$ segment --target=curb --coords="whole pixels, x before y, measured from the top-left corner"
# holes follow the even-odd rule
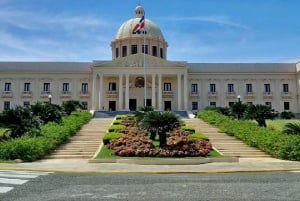
[[[163,160],[157,159],[153,160],[145,159],[92,159],[88,160],[88,163],[120,163],[127,164],[146,165],[197,165],[209,163],[220,162],[239,162],[239,158],[233,157],[226,157],[222,158],[213,158],[193,159],[161,159]]]

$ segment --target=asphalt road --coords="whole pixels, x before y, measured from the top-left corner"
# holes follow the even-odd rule
[[[81,174],[59,173],[51,173],[38,176],[34,178],[27,178],[28,182],[21,184],[5,184],[5,175],[0,176],[0,187],[9,186],[13,189],[7,192],[0,193],[0,201],[77,201],[101,200],[106,201],[114,200],[129,201],[146,200],[157,201],[169,201],[182,200],[186,201],[203,200],[267,200],[300,200],[300,172],[273,172],[271,173],[239,173],[217,174]],[[22,174],[18,172],[14,173]]]

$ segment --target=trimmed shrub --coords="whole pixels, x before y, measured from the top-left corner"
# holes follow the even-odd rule
[[[1,142],[0,145],[0,158],[6,160],[16,159],[20,159],[24,161],[29,161],[29,162],[41,159],[51,151],[52,147],[51,143],[47,140],[44,138],[39,137],[37,138],[31,138],[27,136],[24,136],[19,138]]]
[[[123,125],[113,125],[109,127],[108,132],[120,132],[127,127]]]
[[[189,131],[191,133],[195,133],[195,129],[191,126],[187,125],[183,126],[181,126],[181,129],[184,131]]]
[[[111,141],[109,140],[115,139],[123,135],[123,133],[111,132],[107,133],[105,133],[103,137],[103,141],[104,145],[106,145]]]
[[[113,123],[113,125],[120,125],[121,124],[121,120],[114,120]]]
[[[190,134],[189,137],[190,138],[196,138],[205,140],[209,141],[209,138],[205,135],[202,133],[192,133],[194,134]]]

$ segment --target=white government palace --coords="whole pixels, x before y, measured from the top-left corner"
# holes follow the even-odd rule
[[[0,111],[20,105],[28,106],[38,101],[49,101],[59,105],[68,100],[80,100],[87,110],[102,111],[124,111],[135,110],[138,106],[151,105],[157,110],[188,111],[197,111],[209,106],[228,106],[238,100],[249,103],[271,105],[276,111],[291,111],[295,113],[300,113],[299,95],[300,91],[300,63],[191,63],[179,61],[167,61],[168,45],[160,29],[155,23],[148,19],[144,19],[144,10],[140,5],[134,9],[135,17],[124,22],[117,31],[111,44],[112,60],[102,61],[95,61],[87,63],[77,62],[0,62]]]

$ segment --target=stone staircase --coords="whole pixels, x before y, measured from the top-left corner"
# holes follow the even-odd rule
[[[218,129],[210,125],[199,119],[195,118],[193,119],[182,119],[185,121],[186,125],[190,125],[194,127],[196,130],[196,132],[200,132],[206,135],[210,140],[214,148],[215,148],[225,156],[236,157],[250,158],[271,157],[271,156],[260,150],[256,148],[248,146],[238,139],[236,137],[230,136],[224,133],[220,133]]]
[[[114,118],[93,118],[90,122],[83,126],[79,132],[75,135],[70,138],[66,143],[62,145],[58,148],[50,155],[46,158],[53,159],[63,159],[86,158],[92,158],[98,149],[102,141],[102,136],[106,133],[108,128],[112,122]]]

